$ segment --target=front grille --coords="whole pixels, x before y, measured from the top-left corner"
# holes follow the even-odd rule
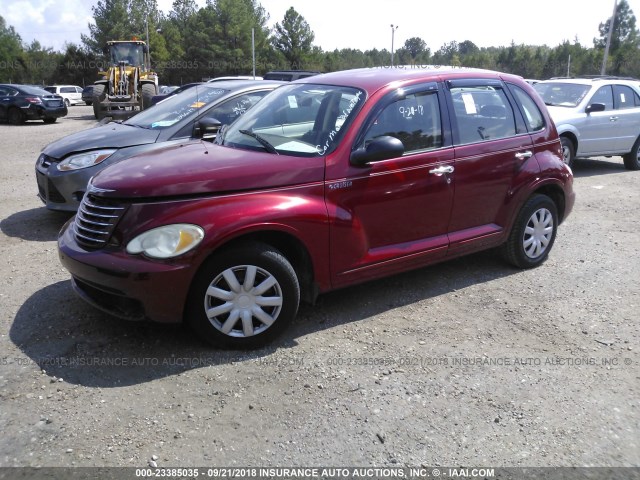
[[[66,201],[62,194],[58,190],[50,179],[48,177],[47,181],[48,195],[48,200],[55,203],[65,203]]]
[[[81,245],[89,249],[97,249],[103,247],[109,240],[117,223],[124,213],[125,207],[112,201],[90,194],[86,194],[83,199],[78,210],[74,224],[74,230],[77,242]]]

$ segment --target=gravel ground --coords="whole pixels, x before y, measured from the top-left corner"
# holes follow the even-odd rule
[[[41,148],[49,142],[94,124],[90,107],[71,107],[69,116],[50,126],[37,121],[16,127],[0,123],[0,248],[3,277],[0,293],[0,466],[401,466],[405,465],[534,466],[640,466],[640,422],[639,341],[640,271],[639,236],[640,172],[626,172],[619,157],[580,161],[576,167],[577,207],[560,230],[549,260],[537,270],[512,270],[491,251],[321,296],[316,306],[303,306],[297,322],[272,347],[251,352],[212,351],[185,328],[126,323],[93,310],[73,294],[67,272],[58,264],[56,234],[69,216],[47,211],[36,196],[34,163]]]

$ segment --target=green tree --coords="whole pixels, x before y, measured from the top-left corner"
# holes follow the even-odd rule
[[[307,61],[312,50],[312,44],[315,37],[309,25],[303,17],[291,6],[285,14],[282,24],[276,23],[272,40],[273,45],[277,50],[281,52],[289,63],[289,68],[294,69],[303,69],[306,61]]]
[[[21,38],[16,32],[13,26],[8,26],[4,18],[0,15],[0,82],[14,82],[19,81],[24,73],[25,63],[23,52],[23,47]]]
[[[608,73],[618,75],[638,75],[640,68],[638,64],[639,57],[638,50],[640,46],[640,33],[636,26],[636,18],[627,1],[628,0],[620,0],[617,6],[611,33],[611,40],[609,54],[608,64],[606,69]],[[594,45],[597,50],[604,50],[609,33],[611,22],[611,17],[606,21],[599,24],[600,38],[594,39]]]

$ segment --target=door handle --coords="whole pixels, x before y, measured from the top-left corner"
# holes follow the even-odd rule
[[[516,153],[515,156],[518,160],[524,160],[530,158],[533,154],[530,150],[526,150],[528,151],[520,152]]]
[[[441,166],[430,170],[429,169],[429,173],[438,176],[445,174],[453,173],[454,171],[454,167],[452,166]]]

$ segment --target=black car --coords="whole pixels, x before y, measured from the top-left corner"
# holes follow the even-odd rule
[[[290,70],[279,70],[277,71],[271,71],[266,73],[263,78],[265,80],[293,81],[304,78],[320,74],[322,72],[316,71]]]
[[[28,85],[4,84],[0,84],[0,118],[5,120],[12,124],[17,125],[21,124],[28,120],[42,120],[46,123],[53,123],[59,118],[67,115],[68,111],[62,96],[51,93],[41,88]]]
[[[83,88],[81,96],[82,97],[82,101],[84,101],[86,105],[91,106],[93,102],[93,95],[94,85],[89,85]]]

